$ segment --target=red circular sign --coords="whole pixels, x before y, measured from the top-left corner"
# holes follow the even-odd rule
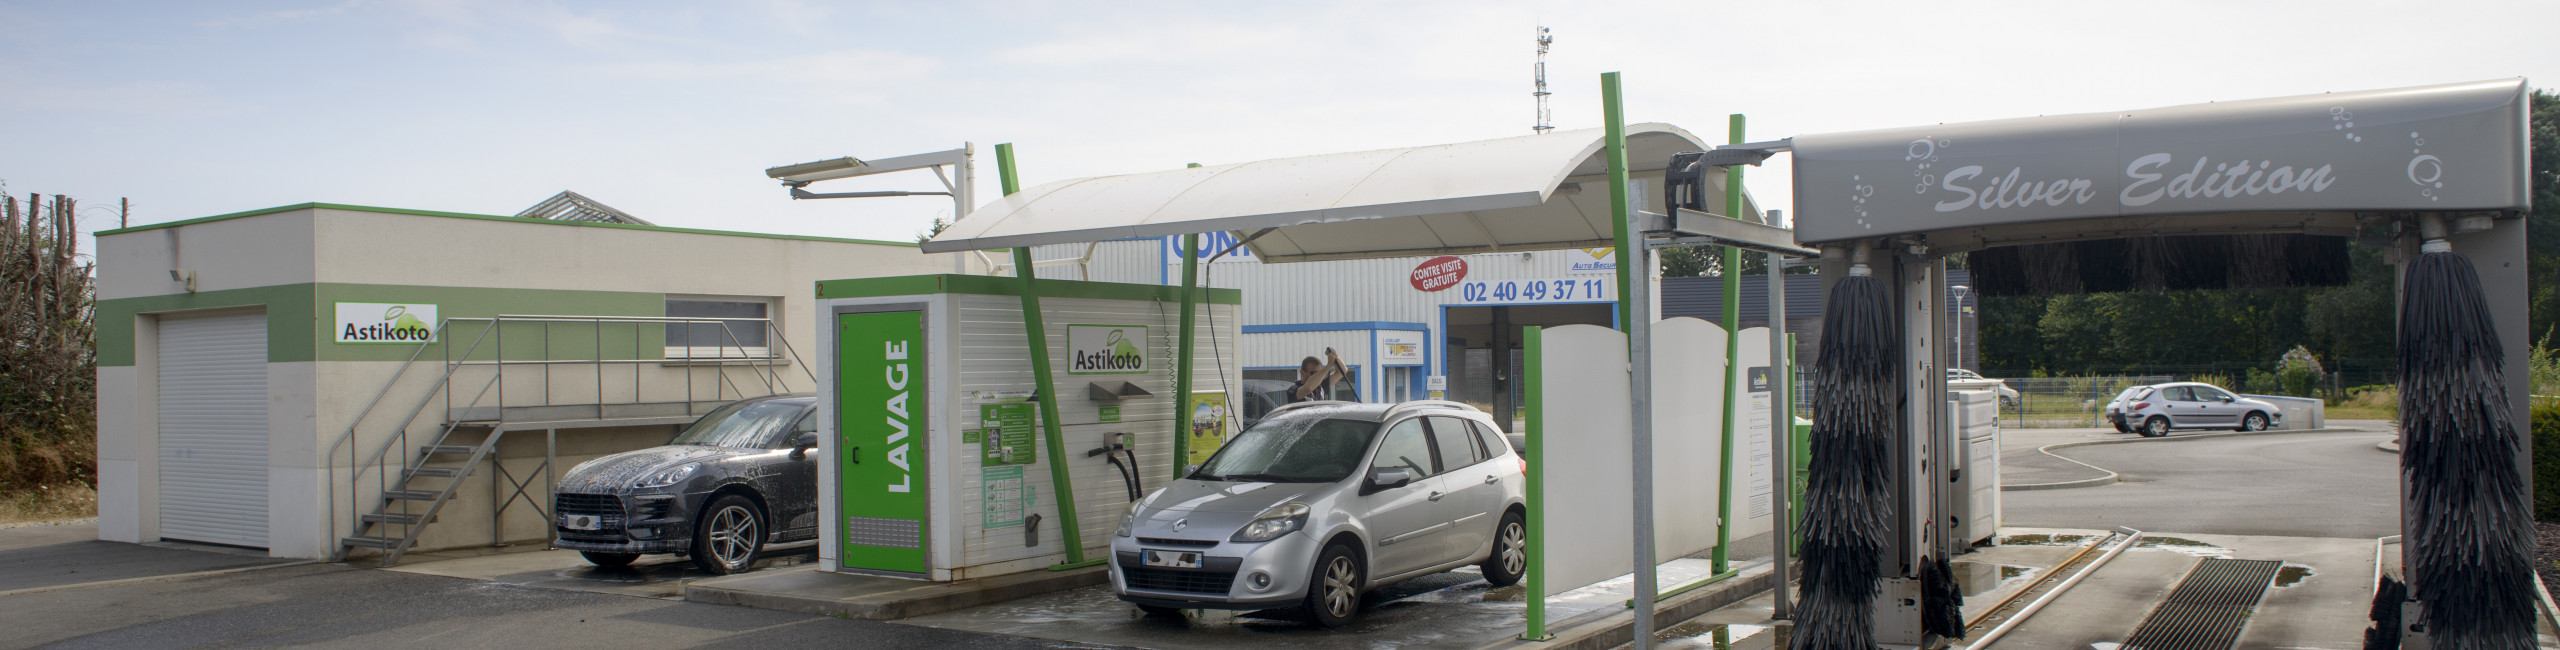
[[[1463,259],[1452,256],[1440,256],[1425,261],[1413,270],[1410,277],[1410,283],[1417,290],[1428,292],[1443,290],[1455,285],[1463,280],[1467,271],[1467,265]]]

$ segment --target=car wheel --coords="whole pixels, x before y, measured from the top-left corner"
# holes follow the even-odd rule
[[[704,571],[716,575],[725,575],[747,571],[760,552],[764,539],[765,526],[761,515],[750,499],[732,494],[716,498],[702,510],[697,518],[691,556],[695,564]]]
[[[2263,413],[2251,412],[2245,416],[2237,431],[2245,432],[2262,431],[2267,429],[2267,418]]]
[[[581,551],[580,554],[590,563],[599,567],[613,568],[626,567],[635,561],[640,555],[635,553],[620,553]]]
[[[1493,587],[1505,587],[1517,583],[1525,574],[1526,554],[1526,539],[1524,518],[1517,512],[1506,512],[1498,524],[1492,551],[1479,568],[1486,581]]]
[[[1156,605],[1136,604],[1137,608],[1147,616],[1179,618],[1183,617],[1181,610],[1177,608]]]
[[[1360,604],[1361,588],[1365,578],[1364,569],[1352,549],[1348,545],[1335,544],[1327,547],[1319,554],[1310,582],[1304,605],[1312,621],[1321,627],[1336,628],[1349,624],[1357,617]]]
[[[2165,416],[2154,416],[2145,421],[2144,426],[2139,434],[2144,437],[2164,437],[2170,433],[2170,422]]]

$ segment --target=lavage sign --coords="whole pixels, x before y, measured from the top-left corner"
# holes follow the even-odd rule
[[[439,323],[436,305],[423,303],[382,303],[338,302],[335,306],[335,342],[342,344],[411,344],[432,343],[436,341],[435,329]]]
[[[1149,371],[1146,350],[1148,330],[1147,326],[1119,325],[1069,324],[1067,328],[1068,375],[1120,374],[1143,374]]]

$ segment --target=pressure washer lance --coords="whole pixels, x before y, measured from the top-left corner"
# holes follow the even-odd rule
[[[1129,498],[1133,502],[1142,498],[1137,473],[1137,460],[1133,451],[1129,450],[1125,442],[1127,434],[1123,432],[1106,433],[1106,446],[1087,451],[1087,457],[1100,456],[1107,456],[1108,461],[1119,471],[1124,481]],[[1126,454],[1128,460],[1124,465],[1121,454]]]

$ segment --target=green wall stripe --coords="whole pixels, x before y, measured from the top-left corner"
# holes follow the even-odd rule
[[[828,299],[919,295],[949,293],[1000,296],[1020,296],[1019,279],[990,276],[939,274],[820,281],[817,286],[817,298]],[[1041,298],[1081,298],[1180,302],[1181,287],[1156,285],[1041,279],[1035,283]],[[1217,304],[1240,305],[1243,299],[1240,289],[1211,289],[1205,291],[1205,302]]]
[[[432,303],[438,305],[439,318],[485,318],[499,315],[664,316],[665,298],[663,293],[321,283],[314,292],[318,328],[333,327],[336,302]],[[507,360],[554,359],[568,360],[593,359],[598,353],[595,325],[551,324],[548,335],[539,323],[511,323],[479,344],[470,356],[477,359],[493,359],[498,341],[503,338]],[[663,359],[665,331],[658,325],[604,325],[602,353],[609,359]],[[319,331],[313,341],[321,361],[397,361],[409,359],[418,348],[406,345],[337,344],[333,332]],[[470,347],[486,325],[469,323],[450,326],[439,344],[452,346],[457,356]],[[420,358],[443,359],[444,351],[430,347]]]
[[[148,313],[253,306],[265,306],[267,319],[269,362],[314,361],[315,316],[312,283],[297,284],[103,300],[96,302],[95,325],[99,367],[134,366],[134,339],[136,315]]]
[[[409,345],[339,344],[334,342],[334,304],[340,302],[436,303],[439,318],[483,318],[502,314],[535,315],[663,316],[665,299],[663,293],[323,283],[297,284],[103,300],[97,304],[97,336],[100,366],[133,366],[135,316],[150,313],[264,305],[268,316],[269,362],[324,361],[399,361],[418,351]],[[546,336],[538,324],[515,323],[503,330],[509,360],[545,358],[590,359],[597,355],[596,327],[555,323]],[[606,357],[649,359],[664,358],[664,326],[605,325],[603,346]],[[441,342],[468,347],[482,328],[465,324],[446,334]],[[487,359],[496,352],[494,335],[472,356]],[[443,351],[431,347],[421,358],[443,359]]]
[[[863,244],[915,248],[917,243],[890,241],[807,236],[607,223],[551,220],[492,215],[311,202],[275,207],[97,232],[96,236],[107,236],[307,209],[322,209],[389,214],[487,220],[559,226],[603,228],[789,240]]]

